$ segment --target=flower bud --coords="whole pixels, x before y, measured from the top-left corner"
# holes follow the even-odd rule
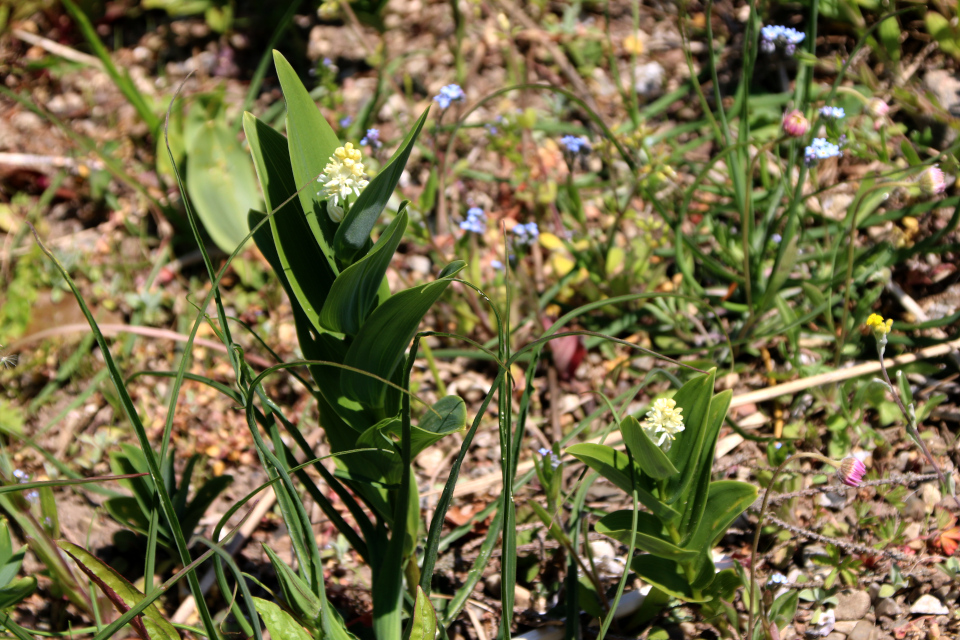
[[[919,185],[923,194],[930,196],[940,195],[945,191],[946,185],[943,172],[936,164],[926,169],[921,175],[919,179]]]
[[[865,465],[855,457],[849,456],[842,460],[838,472],[838,476],[843,483],[853,487],[859,487],[866,470]]]
[[[871,98],[867,103],[865,110],[869,116],[875,119],[880,119],[884,117],[888,114],[890,107],[886,102],[878,98]]]
[[[789,137],[798,138],[806,134],[809,129],[809,122],[800,110],[795,109],[785,114],[783,121],[783,130]]]

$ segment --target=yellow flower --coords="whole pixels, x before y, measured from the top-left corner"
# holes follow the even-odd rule
[[[672,399],[661,398],[656,400],[646,415],[646,419],[642,426],[650,438],[659,446],[663,446],[666,441],[669,450],[669,441],[673,441],[678,433],[684,431],[683,417],[681,416],[682,408],[676,408],[676,402]]]
[[[318,179],[322,186],[321,190],[318,194],[332,200],[334,205],[338,205],[340,199],[345,200],[352,193],[359,197],[360,190],[368,184],[361,159],[361,152],[348,142],[343,146],[336,149],[325,167],[324,172]]]
[[[884,320],[884,318],[878,314],[871,314],[866,321],[865,326],[879,336],[880,335],[885,335],[889,333],[893,324],[893,320],[891,319]]]

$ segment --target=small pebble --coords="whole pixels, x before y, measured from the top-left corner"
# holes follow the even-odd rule
[[[852,592],[839,594],[838,603],[835,610],[836,620],[841,621],[850,621],[861,620],[869,610],[871,605],[871,600],[869,594],[865,591],[854,591]]]
[[[950,613],[949,609],[940,602],[936,597],[929,594],[924,594],[910,607],[910,612],[914,614],[927,615],[946,615]]]

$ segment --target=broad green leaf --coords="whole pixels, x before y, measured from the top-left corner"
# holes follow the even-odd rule
[[[901,29],[900,25],[896,17],[891,17],[882,21],[878,29],[878,36],[885,49],[889,59],[895,62],[899,61],[901,57],[901,47],[900,43]]]
[[[333,284],[336,273],[330,267],[321,248],[316,242],[305,217],[299,199],[293,198],[270,218],[269,224],[273,235],[275,251],[284,274],[288,282],[289,287],[306,316],[318,331],[322,328],[318,317]],[[256,169],[267,204],[272,209],[280,205],[296,192],[287,149],[287,140],[279,133],[247,112],[243,119],[244,130],[248,140]]]
[[[709,588],[710,593],[716,598],[731,602],[735,596],[737,590],[741,585],[741,581],[734,569],[726,569],[716,573],[716,575]],[[798,592],[793,589],[792,593],[797,594]]]
[[[696,532],[687,544],[686,548],[698,550],[712,549],[724,534],[731,523],[748,507],[756,500],[758,492],[757,487],[743,482],[728,480],[711,482],[709,489],[709,496]]]
[[[637,555],[631,562],[630,566],[642,579],[664,592],[678,599],[690,602],[706,602],[710,600],[709,596],[695,595],[682,567],[675,561],[648,554]]]
[[[197,134],[197,140],[187,165],[186,185],[198,216],[213,240],[224,252],[231,253],[241,243],[246,235],[246,215],[249,209],[261,207],[261,202],[256,190],[254,171],[239,143],[224,120],[207,120]]]
[[[285,598],[289,606],[312,625],[319,626],[323,607],[320,599],[312,592],[310,588],[295,571],[291,568],[271,549],[263,543],[262,547],[268,556],[273,566]]]
[[[22,564],[27,546],[24,545],[14,552],[13,546],[13,542],[6,518],[0,517],[0,588],[8,585],[18,574]]]
[[[318,195],[317,178],[322,174],[329,159],[340,144],[336,135],[319,110],[290,64],[278,51],[274,51],[274,60],[287,108],[287,133],[289,144],[289,154],[295,183],[299,192],[299,200],[313,234],[334,273],[338,274],[332,240],[336,231],[335,225],[327,215],[321,199]]]
[[[799,591],[793,589],[789,589],[783,594],[776,598],[770,607],[768,616],[770,620],[782,629],[793,622],[799,602]]]
[[[732,391],[726,390],[712,398],[707,416],[704,422],[704,443],[698,464],[688,471],[694,478],[680,498],[685,509],[679,528],[685,544],[693,534],[707,504],[713,470],[715,448],[717,439],[725,418],[732,396]]]
[[[428,106],[386,166],[369,182],[349,209],[336,231],[334,242],[336,257],[344,263],[350,263],[368,242],[372,230],[376,222],[396,188],[413,147],[430,111]]]
[[[635,536],[635,544],[638,549],[663,557],[671,558],[679,562],[685,562],[695,559],[697,551],[681,548],[657,535],[663,525],[655,516],[641,511],[638,515],[638,529]],[[597,523],[595,528],[597,532],[615,539],[626,545],[630,545],[633,510],[621,510],[606,515]]]
[[[639,468],[650,477],[657,479],[667,478],[676,474],[677,470],[662,449],[652,442],[636,418],[628,415],[621,423],[620,428],[624,442]]]
[[[37,579],[33,576],[27,576],[14,579],[0,588],[0,611],[17,604],[32,594],[37,589]]]
[[[401,240],[407,224],[407,216],[404,202],[398,215],[385,230],[366,256],[344,270],[335,280],[319,316],[319,323],[331,331],[353,336],[359,332],[362,325],[377,304],[378,294],[387,269]]]
[[[376,308],[361,328],[348,350],[344,359],[344,364],[371,373],[388,380],[392,378],[423,317],[452,281],[448,279],[442,279],[396,293]],[[341,388],[348,397],[364,406],[379,409],[384,408],[387,385],[379,380],[353,371],[343,370],[341,374]]]
[[[149,524],[140,506],[134,497],[123,496],[108,499],[104,502],[104,506],[108,514],[120,524],[143,535],[147,535]]]
[[[134,587],[112,568],[82,548],[61,539],[56,544],[76,562],[79,568],[94,582],[120,613],[124,613],[142,600],[145,596]],[[179,640],[180,636],[174,626],[164,618],[156,605],[152,603],[143,610],[141,615],[134,618],[130,623],[143,640]]]
[[[581,443],[569,447],[565,451],[599,473],[608,480],[629,494],[634,490],[630,468],[630,460],[628,454],[616,450],[609,446],[590,443]],[[651,494],[637,486],[638,500],[664,521],[672,521],[679,518],[680,514],[669,506],[662,503]],[[635,468],[635,474],[639,477],[639,470]]]
[[[264,622],[272,638],[280,640],[313,640],[310,634],[289,614],[273,603],[257,597],[253,597],[254,605]]]
[[[443,268],[437,278],[449,278],[453,277],[467,266],[466,262],[462,260],[454,260]]]
[[[435,611],[432,604],[422,588],[417,585],[417,592],[414,607],[414,613],[411,626],[409,640],[434,640],[437,629],[437,620]]]
[[[940,14],[934,11],[928,11],[925,15],[924,19],[927,31],[938,43],[943,52],[954,57],[960,57],[960,47],[958,43],[957,31],[952,26],[948,20]]]
[[[667,455],[679,472],[676,476],[666,479],[665,501],[672,504],[686,495],[688,487],[696,480],[694,471],[700,460],[704,444],[705,424],[714,387],[715,369],[709,373],[692,378],[679,389],[673,398],[681,412],[685,427],[684,431],[678,435]]]

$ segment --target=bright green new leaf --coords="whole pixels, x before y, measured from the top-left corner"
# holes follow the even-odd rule
[[[291,616],[277,605],[264,599],[253,597],[255,608],[262,618],[272,638],[287,640],[313,640],[310,634]]]
[[[318,194],[317,178],[322,174],[328,161],[340,143],[333,130],[324,118],[290,64],[278,51],[274,51],[274,60],[287,108],[287,133],[289,144],[289,152],[295,183],[299,190],[299,198],[310,228],[334,273],[338,273],[333,246],[335,225],[329,218]]]
[[[376,243],[364,257],[344,270],[335,280],[320,314],[319,323],[331,331],[352,336],[357,334],[366,319],[376,306],[380,287],[387,269],[404,233],[407,223],[407,216],[404,202],[398,215],[384,231]]]
[[[675,598],[689,602],[706,602],[710,600],[710,596],[695,595],[689,582],[685,576],[684,570],[676,561],[648,554],[635,556],[629,565],[642,579]]]
[[[271,549],[263,543],[262,547],[268,556],[273,566],[288,606],[305,619],[315,626],[320,625],[323,606],[321,601],[295,571],[291,568]]]
[[[417,586],[417,592],[414,607],[414,611],[409,640],[434,640],[437,629],[437,620],[435,611],[432,604],[421,587]]]
[[[743,482],[728,480],[710,482],[709,494],[706,506],[699,521],[699,527],[685,547],[696,550],[711,549],[724,534],[731,523],[748,507],[756,500],[758,492],[757,487]]]
[[[31,595],[37,589],[37,579],[33,576],[27,576],[14,579],[0,588],[0,611],[17,604]]]
[[[636,418],[628,415],[621,423],[620,428],[624,442],[640,469],[649,476],[656,479],[662,479],[675,475],[678,471],[662,449],[652,442]]]
[[[621,452],[608,446],[590,443],[582,443],[568,447],[566,452],[586,464],[625,492],[630,493],[634,490],[633,481],[630,469],[630,458],[625,452]],[[664,521],[672,521],[679,518],[680,514],[672,508],[662,503],[651,494],[637,486],[638,500]],[[634,465],[634,474],[639,477],[639,470]]]
[[[692,560],[697,556],[697,551],[686,549],[682,549],[658,534],[664,525],[656,517],[649,513],[641,512],[638,515],[638,526],[635,537],[635,546],[641,550],[663,557],[671,558],[679,562],[687,562]],[[595,526],[597,532],[615,539],[626,545],[630,545],[633,510],[620,510],[604,516]]]
[[[924,19],[927,31],[938,43],[940,48],[943,52],[956,58],[960,58],[960,45],[958,45],[958,35],[957,31],[944,16],[934,11],[928,11],[925,15]]]
[[[299,200],[293,198],[270,218],[269,223],[273,236],[275,250],[290,288],[304,313],[316,329],[320,330],[319,315],[334,281],[335,276],[308,225]],[[287,150],[287,141],[283,136],[248,112],[244,117],[243,124],[263,192],[271,209],[279,206],[296,192]]]
[[[24,545],[14,552],[13,546],[13,542],[6,518],[0,517],[0,587],[5,586],[11,582],[19,572],[28,546]]]
[[[387,165],[374,177],[351,206],[336,231],[334,245],[337,258],[346,263],[351,263],[368,241],[372,230],[397,185],[413,147],[429,112],[429,106],[421,116],[412,130],[406,137]]]
[[[725,390],[712,398],[707,416],[704,422],[704,443],[698,464],[688,471],[695,478],[686,488],[681,497],[684,510],[679,528],[685,544],[694,533],[701,518],[708,499],[714,460],[716,442],[732,397],[731,390]]]
[[[376,308],[361,328],[346,354],[344,364],[376,375],[385,379],[391,379],[399,364],[423,317],[451,282],[448,278],[417,286],[397,293]],[[377,409],[384,408],[387,386],[379,380],[353,371],[343,370],[341,374],[341,390],[351,399],[365,406]]]
[[[261,207],[261,202],[256,190],[254,172],[246,155],[224,120],[207,120],[197,134],[197,139],[187,165],[186,185],[197,214],[213,240],[224,252],[231,253],[242,242],[247,233],[246,216],[249,209]]]
[[[700,460],[702,450],[704,446],[705,424],[714,388],[715,370],[710,373],[694,377],[682,386],[674,396],[677,408],[681,410],[685,429],[676,439],[667,455],[679,472],[676,476],[667,479],[666,501],[671,504],[686,495],[688,487],[696,480],[694,471]]]
[[[78,566],[99,588],[121,614],[138,604],[145,596],[123,578],[119,573],[82,548],[61,539],[56,544],[76,562]],[[145,608],[140,616],[136,616],[130,623],[143,640],[179,640],[180,637],[175,627],[163,617],[156,604],[152,603]]]

